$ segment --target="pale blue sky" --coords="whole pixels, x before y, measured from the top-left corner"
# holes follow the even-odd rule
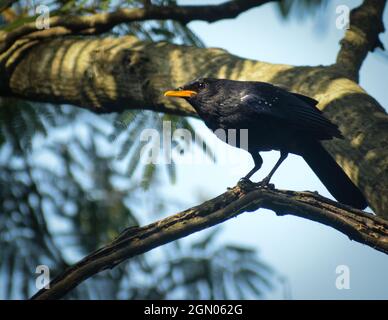
[[[279,217],[267,210],[260,210],[254,213],[247,213],[223,224],[223,231],[220,241],[234,241],[258,248],[261,257],[289,279],[293,299],[388,299],[388,257],[370,248],[351,241],[344,235],[326,226],[291,216]],[[269,62],[302,65],[330,64],[334,61],[343,32],[335,27],[335,7],[340,4],[345,4],[352,8],[361,1],[330,1],[330,5],[321,13],[323,18],[315,17],[304,19],[292,18],[285,22],[278,13],[274,4],[268,4],[244,13],[234,20],[226,20],[210,24],[202,22],[193,22],[189,25],[209,47],[220,47],[240,56]],[[179,165],[177,184],[163,190],[164,194],[182,200],[182,207],[171,207],[172,213],[198,203],[198,198],[191,196],[195,194],[205,198],[210,198],[224,192],[227,186],[232,186],[254,165],[248,153],[223,145],[239,164],[231,166],[221,163],[202,165]],[[296,190],[316,190],[326,196],[331,197],[302,159],[296,156],[290,156],[280,168],[272,180],[278,188]],[[388,72],[388,59],[376,54],[369,54],[361,70],[361,85],[385,107],[388,96],[386,88],[386,76]],[[340,263],[350,267],[350,290],[339,290],[335,288],[336,268]],[[259,181],[274,164],[278,157],[278,152],[264,153],[264,167],[252,178]],[[203,134],[208,135],[205,126],[196,120],[196,126]],[[282,298],[282,291],[278,290],[270,294],[267,298]],[[192,4],[209,3],[209,1],[193,1],[185,0],[178,3]],[[386,33],[380,37],[388,48],[388,38]],[[388,22],[386,10],[384,20]]]

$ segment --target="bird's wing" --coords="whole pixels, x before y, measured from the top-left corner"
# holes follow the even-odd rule
[[[316,100],[310,97],[300,94],[292,92],[288,92],[290,93],[296,97],[302,100],[309,105],[315,107],[319,102]],[[316,108],[319,112],[321,112],[320,110]]]
[[[273,86],[264,86],[266,87],[261,87],[254,91],[242,92],[239,104],[243,108],[249,108],[257,113],[282,119],[295,126],[303,130],[308,131],[325,134],[332,136],[340,137],[342,136],[337,126],[325,117],[319,109],[314,106],[319,102],[306,96],[289,92],[280,88]]]

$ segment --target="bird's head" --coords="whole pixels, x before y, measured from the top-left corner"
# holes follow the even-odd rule
[[[206,118],[214,116],[221,111],[219,110],[224,108],[225,102],[227,99],[231,105],[236,104],[231,100],[240,99],[239,93],[240,89],[239,82],[225,79],[207,78],[201,78],[190,82],[174,90],[167,91],[163,94],[168,97],[176,97],[183,98],[192,105],[197,112],[206,122]]]
[[[181,87],[174,90],[165,91],[164,95],[170,97],[178,97],[183,98],[187,100],[191,103],[202,98],[202,97],[210,95],[215,91],[215,87],[217,82],[221,80],[218,79],[206,78],[201,78],[190,82]]]

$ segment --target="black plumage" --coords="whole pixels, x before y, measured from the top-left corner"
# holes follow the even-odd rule
[[[273,150],[279,150],[281,155],[279,160],[269,174],[260,184],[264,185],[268,184],[273,174],[290,152],[302,156],[333,196],[339,201],[357,208],[364,209],[367,205],[365,198],[359,190],[320,143],[320,141],[335,138],[343,138],[337,126],[327,119],[320,110],[316,107],[317,101],[309,97],[288,91],[268,83],[260,82],[249,82],[207,78],[193,81],[174,91],[167,91],[165,95],[185,98],[194,108],[210,129],[237,129],[248,129],[248,149],[254,160],[255,166],[244,178],[249,179],[261,166],[263,161],[258,152]],[[236,147],[240,147],[238,138]]]

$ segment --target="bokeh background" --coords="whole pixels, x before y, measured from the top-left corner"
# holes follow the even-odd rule
[[[185,119],[148,112],[125,112],[120,115],[98,115],[69,106],[56,106],[2,98],[0,105],[0,299],[23,299],[35,292],[36,265],[48,265],[53,275],[111,239],[126,226],[149,223],[207,200],[225,191],[226,187],[233,185],[254,166],[250,155],[244,151],[232,148],[217,140],[200,120]],[[292,216],[278,217],[270,211],[261,209],[255,212],[246,213],[213,229],[197,233],[153,251],[88,280],[65,298],[108,299],[166,298],[328,299],[388,299],[388,257],[370,248],[351,241],[345,236],[327,226]],[[268,62],[297,65],[332,64],[335,60],[344,31],[335,27],[337,5],[358,6],[362,1],[285,1],[285,5],[270,3],[248,11],[235,19],[213,23],[191,22],[187,27],[171,23],[142,23],[116,27],[112,34],[133,34],[153,41],[162,40],[208,47],[219,47],[239,56]],[[182,127],[198,133],[215,152],[202,162],[152,165],[144,165],[139,159],[140,150],[139,135],[144,129],[154,128],[160,131],[164,120],[172,121],[174,127]],[[302,159],[296,156],[289,156],[271,180],[279,189],[314,190],[327,197],[331,196]],[[388,55],[380,49],[367,57],[361,69],[360,82],[362,87],[385,107],[387,98]],[[336,267],[344,264],[350,269],[350,289],[340,290],[336,288]],[[252,178],[258,181],[265,176],[278,158],[278,152],[263,153],[264,167]],[[177,4],[202,4],[223,2],[210,0],[180,0]],[[78,2],[73,0],[74,6],[67,9],[83,13]],[[380,39],[388,48],[388,37],[385,32]],[[103,1],[109,9],[119,4],[114,2]],[[193,153],[203,153],[199,148],[194,148]],[[53,8],[59,10],[61,6],[54,2]],[[128,1],[128,5],[136,5],[136,1]],[[388,23],[387,10],[383,22]]]

